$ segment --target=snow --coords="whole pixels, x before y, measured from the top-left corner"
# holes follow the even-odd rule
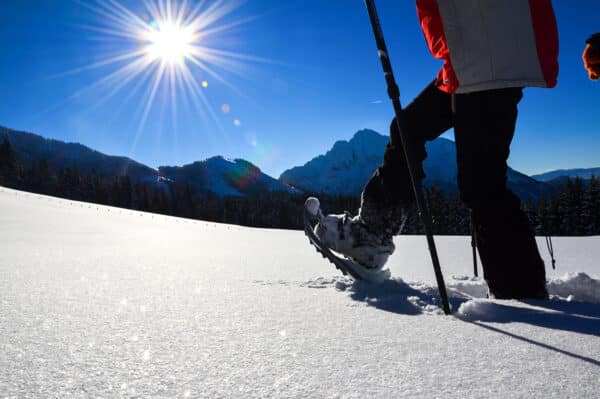
[[[600,304],[600,280],[594,279],[583,272],[566,274],[563,278],[554,278],[550,279],[548,286],[551,293],[567,298],[570,301],[574,300],[591,302],[592,303]]]
[[[558,262],[556,271],[549,270],[551,301],[498,301],[485,299],[486,285],[472,276],[471,251],[468,237],[436,237],[454,311],[453,316],[442,315],[424,237],[397,237],[397,251],[389,261],[393,279],[377,285],[359,284],[344,277],[314,252],[301,232],[244,228],[154,215],[0,189],[0,397],[310,397],[323,398],[484,397],[488,398],[541,397],[596,397],[600,387],[600,306],[599,281],[600,237],[553,239]]]

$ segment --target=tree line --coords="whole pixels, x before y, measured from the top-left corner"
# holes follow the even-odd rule
[[[281,192],[271,192],[241,197],[219,197],[211,193],[197,193],[187,184],[178,184],[171,182],[132,182],[128,176],[102,177],[91,171],[82,174],[76,164],[63,168],[55,174],[51,171],[45,159],[30,165],[24,165],[19,161],[8,140],[4,139],[0,146],[0,185],[30,192],[136,210],[209,221],[263,228],[302,229],[302,211],[306,194],[301,195]],[[539,202],[527,201],[523,206],[539,235],[600,235],[600,179],[593,177],[589,180],[568,179],[564,185]],[[427,187],[425,193],[433,220],[433,230],[435,234],[452,235],[470,234],[470,214],[456,193],[447,193],[436,187]],[[320,198],[323,210],[328,213],[340,213],[346,210],[356,211],[360,205],[360,197],[335,196],[319,193],[312,193]],[[405,234],[422,234],[423,230],[416,209],[411,209],[404,231]]]

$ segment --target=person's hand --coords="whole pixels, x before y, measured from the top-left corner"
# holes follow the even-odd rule
[[[586,69],[588,73],[591,80],[598,80],[600,77],[600,33],[596,33],[589,38],[586,42],[586,46],[583,53],[582,58]]]

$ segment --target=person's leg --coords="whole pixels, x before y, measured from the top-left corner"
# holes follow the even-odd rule
[[[366,185],[362,193],[361,204],[358,215],[354,217],[348,213],[337,215],[333,214],[325,216],[315,227],[315,233],[324,244],[335,251],[345,255],[368,268],[375,269],[381,268],[395,249],[392,237],[400,231],[404,218],[405,210],[413,200],[413,191],[395,119],[390,126],[390,142],[385,150],[384,161]],[[418,165],[417,178],[421,179],[425,177],[421,165],[426,156],[425,142],[436,138],[452,126],[451,96],[437,89],[432,82],[403,112],[406,122],[406,126],[410,149],[415,155]]]
[[[517,105],[522,97],[522,88],[511,88],[455,95],[455,137],[457,150],[458,178],[461,199],[471,209],[477,236],[477,245],[481,259],[485,278],[488,284],[491,295],[497,298],[542,298],[547,296],[545,285],[545,268],[537,247],[533,231],[525,214],[520,208],[520,199],[506,187],[507,160],[517,117]]]
[[[394,117],[390,126],[390,141],[385,150],[383,163],[376,171],[363,190],[361,200],[360,218],[371,232],[392,236],[398,233],[402,223],[402,216],[406,208],[414,201],[414,196],[409,173],[403,151],[399,131]],[[409,149],[414,154],[414,158],[417,162],[416,176],[420,181],[426,176],[421,165],[426,157],[425,143],[438,137],[452,127],[453,119],[451,101],[451,95],[437,89],[433,81],[402,111],[405,118]]]

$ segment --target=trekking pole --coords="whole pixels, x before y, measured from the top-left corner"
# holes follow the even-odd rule
[[[425,201],[422,186],[420,180],[415,179],[415,163],[412,152],[408,149],[408,140],[406,134],[406,124],[401,106],[399,89],[395,80],[375,5],[373,0],[365,0],[366,5],[378,50],[378,54],[381,62],[387,85],[387,89],[388,95],[392,101],[395,113],[397,126],[399,131],[404,154],[407,162],[413,189],[421,221],[424,227],[435,274],[444,312],[447,315],[451,313],[446,289],[432,232],[432,227],[431,216]]]
[[[473,260],[474,274],[475,277],[478,277],[477,255],[477,235],[474,222],[473,219],[472,212],[471,210],[470,217],[471,241],[472,253]]]

